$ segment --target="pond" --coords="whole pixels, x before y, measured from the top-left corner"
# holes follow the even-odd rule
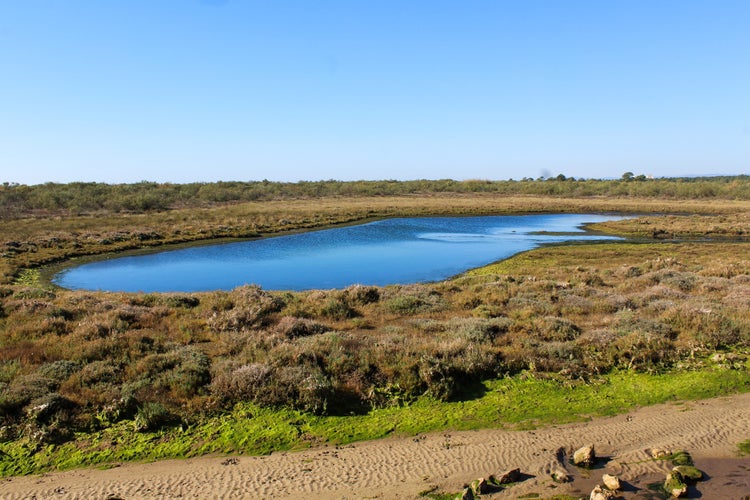
[[[402,284],[443,280],[472,268],[491,263],[543,244],[577,240],[600,240],[617,238],[586,233],[583,224],[624,218],[620,216],[584,214],[546,214],[542,215],[454,217],[394,218],[364,224],[261,239],[186,248],[143,255],[120,257],[85,264],[67,269],[56,275],[53,281],[63,288],[76,289],[137,292],[186,292],[230,289],[246,284],[256,284],[267,290],[296,290],[342,288],[353,284],[374,285]]]

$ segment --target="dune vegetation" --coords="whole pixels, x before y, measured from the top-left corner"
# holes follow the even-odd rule
[[[132,186],[82,185],[3,186],[0,190],[3,217],[0,224],[0,474],[7,475],[122,460],[184,456],[218,452],[253,453],[440,429],[511,425],[521,427],[624,411],[635,405],[749,390],[750,338],[750,177],[651,180],[625,176],[615,181],[550,180],[395,183],[228,183],[179,186],[144,183]],[[256,237],[393,216],[605,211],[638,214],[637,218],[595,225],[592,229],[631,237],[629,242],[565,245],[537,249],[442,282],[381,287],[354,285],[344,289],[297,292],[269,291],[250,285],[231,290],[200,293],[136,294],[69,291],[53,287],[45,278],[55,266],[112,252],[132,251],[225,238]],[[160,205],[114,203],[131,191]],[[86,203],[73,201],[91,192],[104,192]]]

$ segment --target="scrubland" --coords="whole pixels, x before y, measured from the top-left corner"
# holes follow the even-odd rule
[[[224,452],[262,453],[328,441],[342,442],[399,432],[565,421],[584,414],[619,412],[637,404],[742,391],[750,389],[747,358],[750,341],[750,201],[739,195],[749,180],[739,177],[733,197],[559,197],[435,191],[404,195],[281,199],[127,214],[111,211],[94,215],[19,213],[0,221],[3,281],[0,292],[0,473],[8,474],[118,460]],[[232,290],[201,293],[132,294],[67,291],[46,284],[39,266],[106,252],[225,237],[249,237],[391,216],[594,211],[641,214],[633,219],[596,225],[592,229],[633,237],[628,242],[569,245],[541,248],[442,282],[381,287],[354,285],[345,289],[298,292],[267,291],[251,285]],[[507,411],[497,412],[501,399]]]

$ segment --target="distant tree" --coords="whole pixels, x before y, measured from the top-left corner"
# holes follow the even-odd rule
[[[634,178],[634,173],[629,171],[622,174],[621,180],[626,181],[632,181]]]

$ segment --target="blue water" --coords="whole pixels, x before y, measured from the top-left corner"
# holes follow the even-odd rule
[[[254,240],[188,248],[144,255],[114,258],[67,269],[56,276],[54,282],[64,288],[113,291],[148,292],[227,290],[246,284],[256,284],[271,290],[294,290],[342,288],[356,283],[374,285],[401,284],[442,280],[472,268],[503,259],[541,244],[574,240],[613,239],[603,236],[586,234],[581,228],[582,224],[623,218],[614,216],[570,214],[547,215],[411,218],[388,219],[360,225]],[[541,231],[570,234],[534,234]]]

